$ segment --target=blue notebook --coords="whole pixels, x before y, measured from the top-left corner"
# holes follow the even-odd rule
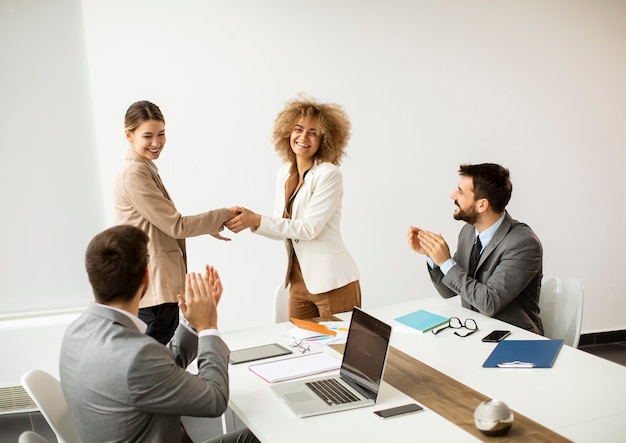
[[[423,310],[419,310],[393,319],[408,326],[421,331],[426,332],[448,322],[449,318],[445,317]]]
[[[563,344],[563,340],[558,340],[504,340],[499,342],[487,359],[482,365],[486,368],[551,368]]]

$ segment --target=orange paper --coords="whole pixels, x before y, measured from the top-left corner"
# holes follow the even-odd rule
[[[302,329],[309,330],[314,332],[318,332],[322,334],[335,336],[337,333],[331,330],[324,325],[309,321],[295,318],[291,318],[291,321],[298,327]]]

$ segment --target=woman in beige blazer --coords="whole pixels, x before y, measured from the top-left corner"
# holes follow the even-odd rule
[[[148,101],[139,101],[128,107],[125,118],[125,133],[130,146],[124,162],[118,172],[114,182],[115,223],[137,226],[149,235],[150,283],[140,304],[139,317],[148,324],[147,334],[165,344],[171,339],[179,321],[179,313],[176,296],[183,293],[187,266],[185,238],[209,233],[219,239],[229,240],[218,234],[223,228],[223,224],[231,217],[229,209],[222,208],[191,216],[183,216],[177,210],[160,178],[154,160],[158,159],[166,143],[165,120],[158,106]]]
[[[236,233],[248,228],[257,234],[284,241],[289,259],[284,286],[290,285],[289,316],[299,318],[309,318],[329,315],[340,312],[351,311],[353,306],[361,307],[361,295],[358,268],[344,244],[340,231],[341,208],[343,192],[342,174],[338,168],[350,136],[350,122],[343,109],[336,104],[320,104],[310,98],[290,101],[276,119],[273,136],[276,151],[286,163],[278,170],[274,216],[263,216],[242,207],[230,208],[236,216],[224,225]]]

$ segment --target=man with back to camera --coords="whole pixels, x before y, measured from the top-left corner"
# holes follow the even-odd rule
[[[533,332],[543,335],[543,329],[538,306],[542,276],[542,244],[529,226],[513,219],[505,209],[511,197],[512,187],[508,169],[496,164],[487,163],[474,165],[461,165],[459,170],[460,178],[458,188],[450,195],[457,207],[453,218],[466,222],[459,235],[456,253],[451,257],[448,245],[442,236],[413,226],[408,229],[408,245],[416,252],[427,256],[428,268],[432,281],[441,296],[445,298],[460,295],[462,306]],[[473,248],[480,254],[474,269],[469,266]]]
[[[180,422],[181,415],[192,416],[217,417],[226,410],[229,394],[228,360],[230,351],[217,331],[217,307],[223,291],[218,272],[207,264],[205,276],[196,273],[186,274],[185,295],[178,295],[178,304],[184,317],[167,347],[145,334],[146,325],[138,317],[139,302],[148,285],[148,237],[140,228],[120,224],[96,235],[90,242],[86,252],[85,264],[95,298],[84,313],[69,326],[63,339],[60,360],[60,376],[64,395],[76,421],[81,442],[191,442]],[[216,442],[259,442],[247,428],[209,441]],[[197,357],[198,376],[184,370]]]

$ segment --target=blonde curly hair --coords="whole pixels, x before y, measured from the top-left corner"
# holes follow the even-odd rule
[[[273,141],[276,151],[285,162],[295,162],[295,155],[290,145],[290,137],[295,124],[300,117],[307,116],[317,117],[321,138],[320,146],[316,154],[316,162],[329,162],[338,166],[343,156],[350,136],[351,124],[347,115],[341,106],[333,103],[319,103],[311,98],[299,96],[300,98],[289,101],[276,118],[273,133]]]

